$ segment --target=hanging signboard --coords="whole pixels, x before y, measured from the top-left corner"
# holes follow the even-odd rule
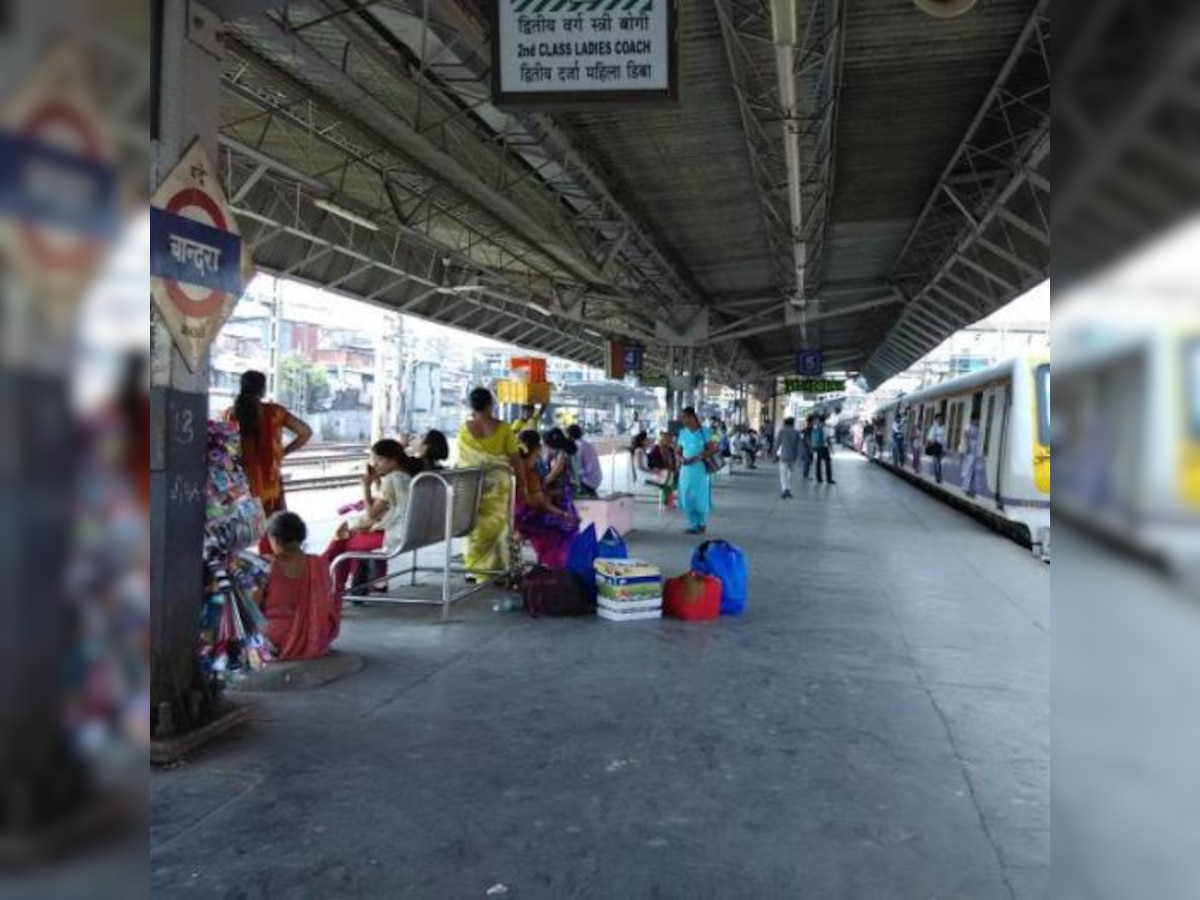
[[[669,385],[669,378],[665,375],[652,376],[642,374],[639,379],[639,385],[643,388],[667,388]]]
[[[626,374],[625,365],[625,358],[626,346],[622,341],[606,340],[605,345],[604,366],[606,379],[618,381],[623,380]]]
[[[623,369],[628,374],[636,374],[641,372],[644,367],[644,347],[639,344],[629,344],[624,347]]]
[[[784,393],[798,393],[821,394],[845,391],[845,381],[836,379],[808,378],[785,378],[783,384]]]
[[[812,378],[822,376],[824,369],[824,356],[822,351],[817,349],[802,349],[796,355],[796,371],[798,375]]]
[[[195,372],[251,277],[253,266],[243,247],[239,231],[214,170],[199,140],[194,142],[152,197],[150,245],[151,295],[188,367]]]
[[[566,107],[637,100],[676,100],[678,95],[678,51],[677,0],[495,0],[493,7],[493,100],[497,105],[511,107],[552,105]]]

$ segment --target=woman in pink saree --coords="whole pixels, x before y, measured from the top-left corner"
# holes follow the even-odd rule
[[[341,606],[334,594],[328,564],[322,557],[305,553],[302,548],[307,535],[306,525],[298,515],[286,511],[277,513],[268,522],[267,535],[274,553],[267,583],[259,598],[259,605],[267,621],[265,636],[275,648],[275,657],[280,660],[312,659],[324,656],[340,630]]]

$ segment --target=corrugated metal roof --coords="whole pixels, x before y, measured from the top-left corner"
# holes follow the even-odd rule
[[[715,9],[709,1],[682,5],[680,27],[681,81],[679,105],[665,109],[629,108],[619,110],[571,113],[563,116],[610,178],[619,194],[634,206],[709,297],[763,291],[764,274],[772,267],[767,242]]]
[[[293,33],[289,29],[342,9],[338,3],[292,4],[287,23],[275,13],[235,24],[227,63],[223,129],[227,138],[285,164],[317,196],[328,196],[381,224],[379,235],[353,234],[346,242],[384,266],[372,269],[360,255],[321,251],[313,236],[336,242],[347,227],[304,211],[306,234],[274,233],[258,251],[271,267],[360,296],[510,339],[522,319],[488,313],[482,296],[425,295],[432,287],[462,284],[471,265],[506,278],[505,293],[544,298],[574,291],[575,327],[590,324],[644,334],[668,310],[647,304],[636,280],[653,254],[677,270],[685,293],[695,290],[725,324],[751,314],[725,305],[755,297],[783,297],[779,242],[769,235],[739,105],[715,0],[681,1],[681,100],[674,107],[601,109],[551,115],[607,191],[547,156],[549,177],[535,168],[527,121],[504,120],[526,149],[504,152],[512,133],[497,134],[497,115],[476,113],[450,83],[418,88],[443,76],[421,64],[409,42],[421,2],[383,0],[375,18],[368,7]],[[943,175],[1029,19],[1036,0],[987,0],[959,19],[935,21],[906,0],[842,0],[843,53],[837,107],[833,194],[826,221],[816,180],[802,187],[811,246],[826,240],[804,291],[812,318],[807,338],[852,369],[865,364],[905,311],[900,302],[830,319],[839,309],[888,298],[896,266]],[[465,28],[452,74],[465,78],[487,53],[487,1],[445,0],[429,8],[440,28]],[[256,215],[260,238],[301,212],[285,203],[287,172],[273,171],[242,198]],[[784,325],[782,302],[777,326],[746,337],[741,357],[755,361],[784,360],[800,345],[800,328]],[[925,222],[920,266],[930,267],[929,235],[949,251],[965,223]],[[773,73],[775,49],[760,39],[745,51],[752,64]],[[623,248],[612,197],[639,228],[639,238]],[[597,353],[577,329],[578,341],[557,351],[594,363]],[[983,315],[1006,297],[986,281],[976,285]],[[548,347],[561,337],[534,315],[536,339]],[[821,92],[801,77],[801,101],[812,106]],[[821,0],[798,2],[800,29]],[[421,273],[417,283],[392,285],[398,271]],[[240,159],[237,171],[249,178],[255,159]],[[800,144],[807,154],[820,145],[810,134]],[[970,203],[990,203],[987,192],[966,196]],[[520,297],[491,311],[519,310]],[[1033,269],[1049,264],[1035,253]]]

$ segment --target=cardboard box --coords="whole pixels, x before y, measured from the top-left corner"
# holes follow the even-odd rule
[[[595,563],[595,578],[599,597],[615,601],[647,601],[658,597],[661,605],[663,582],[661,570],[654,566],[639,560],[613,560],[601,559]]]
[[[662,620],[662,609],[626,612],[612,610],[601,607],[597,609],[597,617],[614,622],[624,622],[654,620]]]
[[[662,609],[664,600],[660,597],[623,600],[615,600],[611,598],[601,597],[598,600],[598,609],[603,609],[615,613],[630,614],[640,612],[649,612]]]
[[[528,404],[544,405],[550,403],[551,393],[551,385],[547,383],[527,383],[510,380],[497,381],[496,390],[497,399],[502,403],[523,405]]]

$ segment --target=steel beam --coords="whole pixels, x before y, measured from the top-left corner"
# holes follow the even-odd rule
[[[308,43],[303,35],[291,35],[272,15],[262,15],[255,19],[259,39],[270,42],[276,53],[294,60],[316,82],[337,85],[340,93],[339,106],[345,110],[348,101],[352,106],[354,119],[362,125],[385,135],[394,148],[421,167],[425,173],[469,198],[524,239],[539,247],[549,256],[586,282],[603,283],[604,276],[593,261],[580,258],[577,251],[564,245],[560,238],[513,201],[481,182],[477,176],[451,155],[436,146],[424,135],[369,93]],[[242,45],[247,54],[252,55],[254,50]]]

